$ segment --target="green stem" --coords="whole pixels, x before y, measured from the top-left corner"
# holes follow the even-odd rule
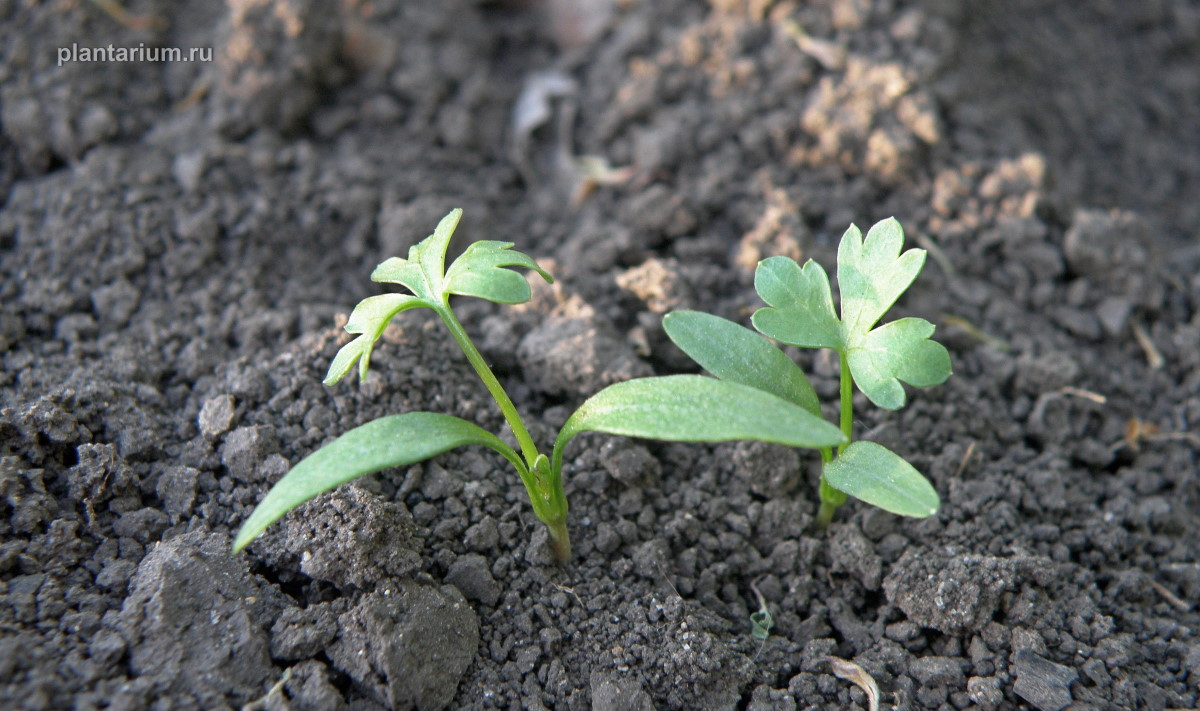
[[[838,446],[839,455],[845,450],[852,438],[853,416],[853,383],[846,353],[839,353],[840,363],[840,427],[846,441]]]
[[[497,403],[519,444],[522,454],[531,469],[539,455],[536,445],[525,427],[515,406],[482,356],[469,337],[464,328],[447,304],[436,310],[487,389]]]
[[[837,492],[828,485],[824,477],[824,467],[832,461],[833,457],[832,448],[826,447],[820,449],[822,464],[822,474],[819,484],[819,491],[820,505],[814,525],[820,530],[828,527],[840,502],[836,502],[836,496]]]
[[[838,446],[837,453],[839,456],[848,445],[852,437],[853,425],[853,383],[846,353],[839,353],[840,369],[840,429],[847,440]],[[834,488],[827,483],[822,472],[819,489],[821,503],[814,524],[821,529],[826,528],[832,521],[835,512],[846,500],[846,494]],[[822,468],[833,460],[833,454],[829,448],[821,449]]]
[[[830,524],[836,511],[846,501],[846,495],[830,486],[822,476],[820,483],[820,505],[815,522],[816,528],[821,529],[827,528]]]
[[[449,306],[446,302],[441,308],[435,309],[504,415],[518,442],[528,470],[521,474],[536,515],[547,526],[552,550],[558,564],[568,563],[571,553],[571,544],[566,524],[567,504],[559,471],[552,471],[549,459],[539,453],[515,406]]]
[[[571,544],[569,534],[564,517],[556,520],[544,522],[548,529],[551,548],[556,560],[560,564],[566,564],[569,560],[571,556]]]

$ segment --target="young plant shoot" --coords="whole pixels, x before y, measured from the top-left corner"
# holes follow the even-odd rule
[[[925,319],[905,318],[873,328],[921,272],[927,252],[913,248],[901,254],[903,230],[892,217],[873,226],[865,239],[853,224],[845,233],[838,249],[838,280],[841,299],[841,319],[835,314],[828,275],[820,265],[810,259],[802,267],[788,257],[772,257],[758,264],[755,275],[755,289],[768,306],[755,312],[751,320],[759,332],[779,342],[806,348],[829,348],[838,353],[840,364],[840,430],[846,439],[835,447],[821,448],[822,470],[817,526],[826,527],[848,495],[900,515],[922,518],[936,513],[941,501],[930,483],[906,461],[880,444],[867,441],[853,442],[853,390],[856,385],[878,407],[896,411],[906,403],[902,382],[922,388],[943,383],[951,374],[949,355],[944,347],[931,339],[935,327]],[[747,328],[709,314],[685,311],[669,313],[663,322],[670,339],[715,377],[771,392],[819,416],[820,410],[816,395],[800,369],[784,353]]]
[[[512,243],[485,240],[472,244],[447,270],[444,265],[449,241],[462,215],[458,208],[441,220],[433,235],[410,248],[408,259],[391,258],[379,265],[371,275],[373,281],[402,285],[410,294],[383,294],[365,299],[353,310],[345,329],[358,336],[342,348],[333,361],[324,382],[331,386],[346,376],[357,362],[360,379],[366,378],[372,349],[393,317],[412,308],[431,308],[440,318],[499,407],[517,443],[516,449],[494,434],[466,420],[446,414],[418,412],[386,416],[350,430],[299,462],[272,488],[247,519],[235,539],[234,550],[238,552],[275,521],[300,504],[357,477],[389,468],[410,465],[463,445],[480,445],[493,449],[512,465],[527,491],[536,517],[547,526],[553,552],[560,563],[571,557],[566,520],[568,507],[562,479],[564,448],[573,437],[587,431],[643,438],[691,442],[749,439],[828,450],[845,442],[840,430],[814,414],[814,407],[801,407],[762,388],[696,375],[650,377],[613,384],[588,399],[570,416],[557,437],[549,457],[538,450],[513,403],[451,309],[450,295],[471,296],[503,304],[523,303],[532,297],[527,279],[509,267],[533,270],[549,283],[552,279],[530,256],[511,250]]]

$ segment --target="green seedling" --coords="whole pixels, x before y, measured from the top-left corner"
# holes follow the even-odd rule
[[[757,579],[749,584],[759,606],[758,610],[751,613],[749,617],[751,624],[751,636],[761,642],[753,660],[758,659],[766,645],[767,640],[774,625],[774,619],[767,606],[765,598],[757,587]]]
[[[755,289],[768,306],[757,311],[751,320],[759,332],[781,343],[808,348],[830,348],[838,353],[840,364],[840,429],[846,439],[835,447],[821,448],[822,468],[817,526],[826,527],[848,495],[896,514],[921,518],[935,514],[941,501],[930,483],[908,462],[881,445],[867,441],[853,442],[853,392],[856,385],[876,406],[895,411],[907,401],[902,382],[922,388],[940,384],[952,374],[948,351],[931,339],[935,326],[921,318],[905,318],[874,328],[877,323],[915,279],[925,263],[926,251],[913,248],[901,254],[903,230],[894,218],[873,225],[865,240],[854,225],[845,232],[838,250],[838,280],[841,298],[841,319],[835,314],[828,275],[820,265],[810,259],[802,267],[788,257],[772,257],[758,264],[755,275]],[[786,355],[750,329],[709,314],[685,310],[668,314],[663,323],[670,338],[686,353],[717,378],[774,393],[819,417],[820,409],[816,395],[800,368]]]
[[[751,634],[754,639],[765,642],[774,626],[774,619],[767,606],[765,598],[757,587],[758,578],[749,584],[759,606],[758,610],[750,614],[749,618],[751,623]]]
[[[404,286],[411,294],[387,294],[365,298],[352,313],[345,328],[357,337],[338,351],[324,381],[334,385],[358,365],[360,380],[367,376],[372,349],[393,317],[412,308],[430,308],[439,316],[498,405],[516,441],[516,448],[475,424],[451,415],[423,412],[390,415],[352,429],[299,462],[268,493],[244,523],[233,546],[240,551],[272,523],[306,501],[354,478],[392,467],[408,466],[463,445],[485,445],[510,463],[526,489],[535,515],[547,526],[554,555],[562,563],[570,557],[570,541],[566,525],[568,507],[562,477],[565,447],[578,433],[591,432],[682,442],[710,442],[750,439],[803,447],[828,449],[845,441],[840,430],[807,409],[762,389],[698,375],[681,375],[643,378],[610,385],[587,400],[567,419],[548,457],[538,450],[514,405],[449,306],[451,295],[478,297],[502,304],[523,303],[532,297],[527,280],[510,267],[533,270],[549,283],[552,279],[530,256],[511,250],[512,243],[492,241],[474,242],[447,270],[444,265],[449,241],[460,219],[462,210],[454,210],[439,223],[434,234],[411,248],[407,259],[392,258],[377,266],[371,277],[374,281]]]

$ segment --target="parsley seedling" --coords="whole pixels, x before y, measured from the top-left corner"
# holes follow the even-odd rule
[[[372,280],[405,286],[411,294],[387,294],[365,298],[352,312],[345,329],[358,336],[337,353],[324,381],[334,385],[358,364],[360,380],[367,375],[371,352],[392,317],[412,308],[430,308],[438,315],[501,410],[518,444],[517,449],[471,422],[446,414],[418,412],[387,416],[352,429],[299,462],[268,493],[244,523],[235,540],[234,551],[241,550],[272,523],[306,501],[354,478],[389,468],[414,464],[459,446],[480,445],[494,449],[512,465],[524,485],[536,516],[547,526],[554,554],[561,563],[570,558],[570,541],[566,525],[568,507],[562,479],[565,447],[576,434],[592,432],[683,442],[753,439],[801,447],[828,449],[845,441],[840,430],[806,409],[758,388],[697,375],[650,377],[610,385],[584,402],[567,420],[556,439],[549,458],[538,450],[514,405],[449,306],[450,295],[471,296],[509,305],[529,301],[532,290],[524,277],[509,267],[532,269],[548,282],[553,279],[529,256],[511,250],[512,243],[492,241],[474,242],[448,269],[444,267],[448,245],[462,213],[455,209],[439,223],[434,234],[411,248],[407,259],[393,258],[381,263],[372,274]]]
[[[876,406],[895,411],[907,401],[901,381],[922,388],[943,383],[951,374],[949,355],[943,346],[931,339],[935,326],[921,318],[906,318],[874,327],[922,270],[927,252],[913,248],[901,254],[903,230],[894,218],[873,225],[865,240],[855,225],[845,232],[838,250],[838,280],[841,297],[841,319],[835,314],[828,275],[820,265],[810,259],[803,267],[788,257],[772,257],[757,265],[754,286],[768,306],[757,311],[751,320],[759,332],[782,343],[809,348],[828,348],[838,352],[840,364],[840,429],[846,439],[836,447],[821,448],[823,468],[819,489],[821,503],[816,525],[826,527],[848,494],[893,513],[920,518],[934,514],[939,506],[939,496],[927,480],[909,463],[881,445],[867,441],[853,442],[853,390],[856,385]],[[668,314],[663,324],[671,340],[716,377],[772,392],[819,416],[819,402],[803,373],[787,356],[752,331],[727,320],[701,312],[684,311]]]

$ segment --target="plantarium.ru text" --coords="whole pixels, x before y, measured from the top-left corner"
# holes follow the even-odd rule
[[[711,442],[750,439],[828,451],[847,442],[842,432],[807,407],[752,384],[697,375],[681,375],[641,378],[608,386],[584,402],[565,422],[548,457],[538,450],[513,403],[449,306],[452,295],[477,297],[508,305],[529,301],[532,291],[524,277],[509,267],[532,269],[548,281],[552,279],[530,256],[511,250],[512,243],[485,240],[473,244],[447,269],[444,264],[449,241],[462,215],[457,208],[441,220],[433,235],[410,248],[408,259],[391,258],[376,267],[372,280],[404,286],[411,294],[385,294],[366,298],[352,312],[345,329],[358,336],[338,352],[324,381],[328,386],[340,381],[358,362],[360,379],[367,376],[371,351],[392,318],[406,310],[422,307],[436,312],[500,408],[516,440],[517,448],[471,422],[446,414],[418,412],[386,416],[350,430],[299,462],[270,490],[242,526],[234,542],[234,551],[241,550],[277,519],[304,502],[354,478],[389,468],[410,465],[462,445],[483,445],[496,451],[512,465],[525,487],[536,516],[547,526],[554,554],[561,563],[570,558],[570,542],[566,524],[567,504],[562,475],[564,450],[572,437],[587,431],[681,442]]]
[[[875,405],[894,411],[905,405],[903,382],[922,388],[943,383],[952,373],[947,349],[931,339],[935,326],[921,318],[905,318],[873,328],[922,270],[927,252],[913,248],[901,254],[903,230],[894,218],[874,224],[865,239],[855,225],[845,232],[838,250],[838,281],[841,299],[841,319],[835,314],[829,279],[822,266],[809,259],[802,267],[788,257],[771,257],[757,265],[754,287],[767,305],[751,317],[757,331],[782,343],[808,348],[830,348],[838,353],[840,364],[840,428],[845,438],[836,448],[821,447],[822,468],[817,526],[826,527],[848,494],[900,516],[926,517],[936,512],[941,501],[930,483],[905,460],[876,442],[852,442],[854,385]],[[820,417],[818,398],[801,370],[781,351],[747,328],[713,315],[691,310],[668,313],[663,322],[669,337],[692,358],[718,378],[775,393]]]

